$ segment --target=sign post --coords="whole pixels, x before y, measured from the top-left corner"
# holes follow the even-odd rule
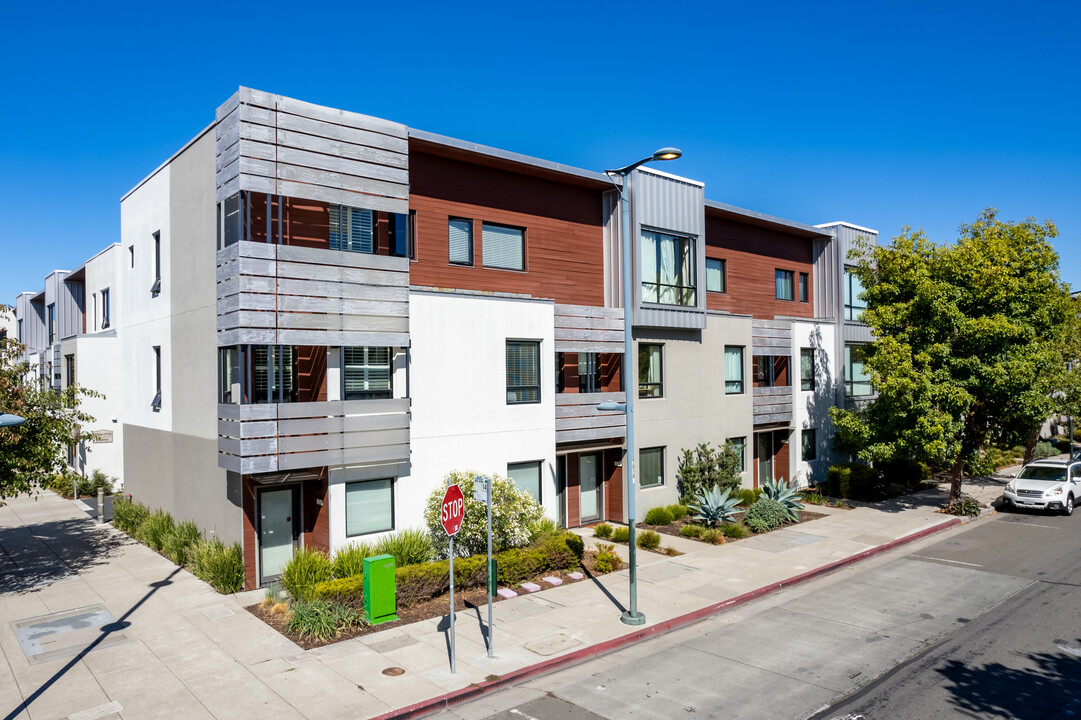
[[[464,496],[458,484],[451,484],[447,489],[441,504],[441,524],[449,538],[449,582],[450,604],[450,618],[449,622],[451,655],[450,659],[451,673],[456,673],[455,658],[455,626],[454,583],[454,536],[460,529],[464,516]]]
[[[486,503],[487,511],[487,577],[488,607],[488,633],[487,654],[489,658],[493,656],[494,635],[493,620],[493,595],[495,591],[495,581],[496,569],[492,554],[492,481],[490,477],[480,476],[474,479],[474,489],[475,499]]]

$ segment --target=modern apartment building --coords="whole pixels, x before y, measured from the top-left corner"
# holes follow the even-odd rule
[[[213,123],[121,199],[121,241],[98,256],[114,275],[91,283],[91,265],[47,279],[45,292],[20,295],[17,317],[26,321],[29,351],[54,364],[68,331],[77,362],[101,330],[97,320],[104,283],[124,386],[114,402],[127,493],[243,545],[250,588],[273,579],[298,545],[330,548],[423,522],[424,501],[450,470],[474,470],[510,476],[566,526],[627,518],[622,471],[626,429],[623,414],[598,411],[598,404],[635,392],[639,512],[678,500],[677,472],[681,452],[702,443],[736,442],[743,448],[745,486],[776,476],[805,483],[822,475],[831,458],[828,408],[841,398],[841,323],[819,298],[819,259],[839,242],[833,228],[817,228],[706,200],[703,183],[642,166],[631,174],[634,306],[623,309],[619,195],[608,176],[407,128],[397,123],[242,88],[217,110]],[[46,344],[48,309],[71,283],[71,325]],[[632,312],[636,353],[623,358],[623,312]],[[78,369],[79,382],[95,387],[86,371]]]

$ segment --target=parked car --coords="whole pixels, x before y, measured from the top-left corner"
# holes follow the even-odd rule
[[[1066,515],[1072,515],[1076,500],[1081,498],[1081,462],[1075,458],[1070,460],[1050,459],[1039,460],[1025,465],[1015,478],[1009,481],[1003,494],[1004,501],[1011,507],[1059,511]]]

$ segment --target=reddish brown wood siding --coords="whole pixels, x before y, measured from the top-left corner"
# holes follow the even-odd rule
[[[249,590],[259,587],[256,571],[256,557],[258,550],[256,532],[255,485],[246,475],[242,480],[242,494],[243,516],[242,542],[245,578],[244,589]]]
[[[298,346],[296,350],[297,384],[297,402],[322,402],[327,400],[327,348],[318,346]]]
[[[781,430],[774,433],[775,452],[774,461],[774,469],[773,473],[775,479],[783,478],[787,481],[792,480],[789,476],[789,451],[791,443],[785,441],[790,438],[791,432],[787,430]]]
[[[623,457],[623,449],[613,449],[604,451],[603,465],[605,514],[605,520],[621,523],[625,521],[623,510],[623,491],[622,468],[616,465]]]
[[[566,458],[566,483],[567,505],[567,526],[572,528],[580,526],[580,491],[578,454],[568,454]]]
[[[707,308],[751,315],[760,318],[772,318],[778,316],[813,317],[812,240],[706,214],[706,257],[724,259],[726,266],[726,294],[707,292]],[[777,300],[775,289],[775,273],[777,269],[792,271],[794,275],[793,283],[794,301]],[[808,273],[808,303],[799,302],[799,273]]]
[[[303,546],[310,549],[317,549],[329,552],[330,547],[329,526],[329,509],[327,505],[327,468],[312,468],[312,472],[318,472],[321,476],[319,480],[310,481],[303,483],[303,501],[304,511]]]
[[[410,208],[415,211],[416,262],[411,266],[411,282],[415,285],[528,294],[570,304],[603,306],[602,203],[601,192],[419,152],[410,152]],[[525,272],[483,268],[482,221],[525,228]],[[451,217],[473,219],[474,266],[462,266],[449,264],[448,221]]]

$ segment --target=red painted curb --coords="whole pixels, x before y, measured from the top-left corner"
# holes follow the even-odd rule
[[[652,636],[659,635],[693,624],[721,611],[733,608],[787,587],[793,586],[958,525],[963,521],[956,517],[942,523],[910,534],[843,559],[759,588],[741,595],[591,646],[504,674],[498,680],[486,681],[373,717],[371,720],[396,720],[415,717],[469,701],[488,692],[570,665],[610,652]]]

